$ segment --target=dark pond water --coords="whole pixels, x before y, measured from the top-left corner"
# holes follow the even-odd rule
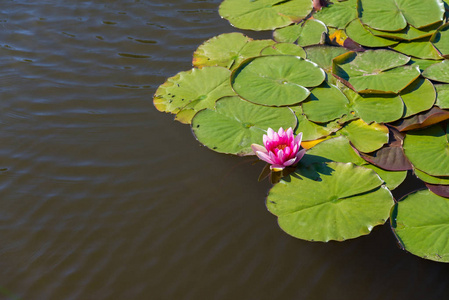
[[[217,11],[220,0],[148,0],[46,1],[4,0],[0,10],[0,237],[0,299],[335,299],[443,299],[449,292],[448,265],[423,260],[399,250],[387,225],[376,229],[371,235],[342,243],[310,243],[291,238],[278,228],[275,218],[265,209],[264,199],[270,184],[256,182],[262,164],[252,165],[253,159],[223,156],[200,147],[187,126],[174,122],[172,116],[157,112],[152,105],[152,94],[167,77],[191,68],[191,55],[198,45],[212,36],[235,30],[219,17]]]

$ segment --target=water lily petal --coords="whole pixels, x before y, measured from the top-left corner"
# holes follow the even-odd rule
[[[296,156],[297,162],[302,159],[302,158],[304,155],[306,151],[306,149],[303,149],[297,153]]]
[[[285,164],[282,165],[286,166],[290,166],[294,164],[296,161],[297,163],[297,158],[295,157],[291,159],[290,159],[283,163]]]
[[[260,152],[265,153],[267,154],[268,152],[265,147],[262,146],[257,144],[252,144],[251,147],[254,152],[255,153],[259,151]]]
[[[271,157],[265,153],[263,152],[257,151],[256,154],[259,158],[260,159],[270,164],[276,163],[275,162],[275,160],[271,159]]]
[[[301,144],[302,138],[302,132],[300,132],[295,138],[295,144],[297,144],[299,146]]]
[[[268,128],[267,133],[268,138],[269,140],[273,140],[273,138],[274,130],[270,128]]]

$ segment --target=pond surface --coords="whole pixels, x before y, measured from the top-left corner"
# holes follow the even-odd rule
[[[157,112],[152,103],[152,96],[158,86],[178,72],[190,69],[192,53],[202,42],[215,35],[236,30],[218,16],[219,0],[154,0],[40,1],[10,0],[4,2],[0,11],[0,190],[0,299],[250,299],[365,299],[443,299],[449,292],[448,265],[424,260],[399,250],[388,226],[377,228],[370,235],[342,243],[311,243],[292,238],[280,230],[273,215],[266,210],[264,200],[270,186],[267,182],[257,183],[257,177],[264,164],[253,164],[254,158],[240,158],[221,155],[199,146],[188,126],[173,121],[173,116]],[[270,37],[266,34],[249,34],[253,37]]]

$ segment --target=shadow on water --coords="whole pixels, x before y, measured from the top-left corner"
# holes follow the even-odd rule
[[[1,115],[0,182],[2,195],[0,203],[0,287],[1,299],[310,299],[441,299],[449,293],[447,266],[418,258],[399,249],[388,225],[375,228],[370,235],[341,243],[311,243],[292,238],[280,230],[274,217],[266,209],[264,201],[271,184],[257,181],[262,165],[251,165],[251,159],[220,155],[198,145],[188,126],[173,121],[173,117],[156,111],[150,98],[157,88],[168,77],[191,68],[191,56],[196,47],[212,36],[236,30],[218,16],[219,0],[65,1],[8,1],[0,12]],[[251,33],[254,38],[269,38],[271,33]]]

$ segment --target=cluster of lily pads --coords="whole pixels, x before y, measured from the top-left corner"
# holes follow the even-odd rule
[[[330,2],[307,0],[224,0],[218,12],[235,27],[250,30],[274,30],[273,39],[255,40],[238,32],[219,35],[208,40],[198,47],[193,56],[193,69],[181,72],[170,78],[157,89],[153,101],[157,110],[174,114],[177,121],[190,125],[197,141],[217,152],[242,156],[253,155],[251,144],[260,144],[267,129],[294,128],[296,134],[302,133],[302,146],[308,150],[297,166],[285,172],[273,172],[271,178],[275,183],[267,196],[267,208],[277,217],[281,228],[293,237],[313,241],[346,240],[369,234],[374,226],[384,224],[389,217],[393,232],[404,249],[420,257],[449,263],[449,123],[449,62],[445,59],[449,54],[449,35],[445,2],[441,0],[351,0]],[[405,179],[408,172],[422,180],[428,189],[414,191],[398,201],[391,194]]]

